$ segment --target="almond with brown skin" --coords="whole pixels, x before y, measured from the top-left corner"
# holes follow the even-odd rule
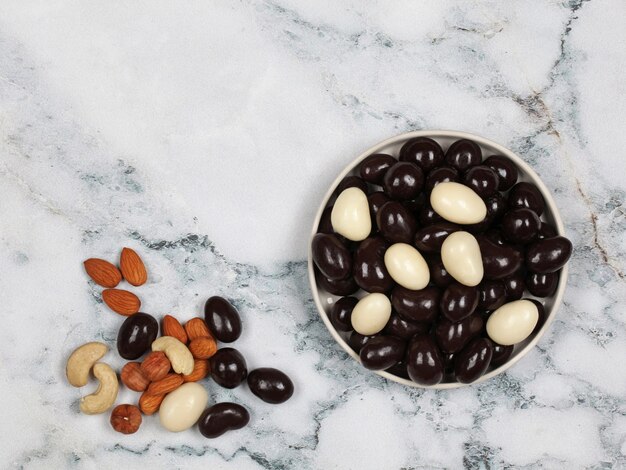
[[[141,364],[138,362],[129,362],[122,368],[120,376],[123,384],[131,390],[140,392],[146,390],[150,382],[144,375],[141,369]]]
[[[121,253],[120,260],[120,267],[122,275],[126,281],[135,286],[139,286],[143,284],[147,281],[147,272],[143,262],[139,256],[134,250],[124,247]]]
[[[153,395],[163,395],[171,392],[177,388],[185,382],[180,374],[171,373],[166,375],[163,379],[151,383],[148,388],[146,392]]]
[[[84,266],[87,273],[96,284],[108,288],[113,288],[117,286],[122,279],[122,275],[116,266],[105,260],[97,258],[91,258],[84,261]]]
[[[169,372],[171,368],[171,363],[165,354],[161,351],[155,351],[148,354],[148,355],[141,364],[141,370],[146,378],[150,381],[157,381],[163,379]]]
[[[208,360],[196,359],[194,362],[194,367],[192,373],[188,375],[183,375],[183,380],[186,382],[195,382],[203,379],[210,373],[210,368]]]
[[[142,412],[146,415],[151,415],[158,411],[163,400],[166,395],[155,395],[151,394],[146,391],[140,397],[138,405]]]
[[[204,320],[200,318],[194,318],[185,323],[185,330],[187,334],[189,342],[197,338],[208,337],[212,337],[209,329]]]
[[[162,336],[171,336],[177,339],[183,343],[183,344],[187,344],[188,338],[186,331],[177,319],[170,315],[165,315],[162,321]]]
[[[217,346],[216,342],[213,338],[207,337],[199,337],[191,341],[188,347],[190,351],[195,359],[207,359],[211,357],[215,354],[217,350]]]
[[[128,316],[138,312],[141,305],[139,298],[131,292],[119,289],[105,289],[102,293],[103,300],[108,307],[115,312],[121,315]]]

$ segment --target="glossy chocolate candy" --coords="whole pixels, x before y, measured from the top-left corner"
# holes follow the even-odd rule
[[[489,167],[484,165],[480,165],[469,168],[463,176],[463,182],[481,197],[486,198],[494,194],[498,190],[499,178],[496,172]]]
[[[432,139],[425,137],[417,137],[408,140],[402,147],[399,154],[399,160],[413,163],[420,167],[425,173],[441,165],[444,159],[444,154],[440,145]]]
[[[205,304],[205,320],[210,330],[216,339],[223,343],[229,343],[235,341],[241,335],[242,327],[241,319],[238,312],[234,306],[224,298],[218,296],[214,296],[209,298]]]
[[[547,317],[543,303],[535,299],[527,299],[534,303],[537,308],[538,318],[537,323],[535,327],[530,335],[531,336],[537,333],[542,327],[546,321]]]
[[[367,196],[368,201],[372,223],[373,230],[375,230],[377,226],[377,215],[381,207],[391,200],[389,198],[385,193],[381,191],[376,191]]]
[[[421,226],[427,226],[444,221],[443,217],[440,216],[432,207],[429,202],[426,202],[418,212],[418,221]]]
[[[538,239],[551,238],[557,236],[558,234],[556,230],[551,224],[542,221],[541,226],[538,235]]]
[[[432,282],[439,288],[443,288],[447,287],[450,283],[454,282],[454,278],[449,274],[445,268],[441,259],[437,258],[429,261],[430,273],[430,277]]]
[[[461,383],[471,383],[475,381],[485,373],[489,366],[493,355],[493,344],[488,338],[478,338],[471,341],[461,352],[457,353],[455,359],[454,372],[456,380]]]
[[[463,139],[455,142],[450,146],[445,155],[445,162],[449,165],[461,171],[464,171],[473,166],[480,165],[482,158],[482,152],[479,146],[474,141]]]
[[[444,240],[452,233],[461,230],[461,227],[455,224],[448,222],[441,222],[423,228],[417,231],[415,235],[414,244],[420,252],[440,252]]]
[[[528,290],[531,294],[537,297],[548,297],[554,294],[558,285],[559,277],[559,272],[554,272],[552,273],[529,273],[526,278],[525,283]]]
[[[357,353],[359,353],[362,347],[366,345],[370,340],[379,336],[378,334],[374,335],[366,336],[359,333],[354,330],[350,335],[348,341],[349,346]]]
[[[200,417],[198,424],[198,428],[201,434],[207,438],[216,438],[222,435],[228,431],[240,429],[244,427],[249,423],[250,417],[249,412],[242,406],[238,404],[230,402],[222,402],[214,405],[205,410]]]
[[[358,301],[357,297],[342,297],[334,303],[329,314],[329,318],[333,326],[339,331],[352,331],[351,316],[353,310]]]
[[[385,266],[384,259],[384,255],[390,244],[380,236],[368,238],[361,242],[354,255],[353,266],[353,270],[354,280],[357,285],[368,292],[374,292],[383,293],[387,292],[393,287],[394,283]]]
[[[331,221],[331,215],[333,206],[329,206],[324,209],[321,216],[317,231],[318,233],[322,233],[333,234],[334,232]]]
[[[525,289],[524,275],[521,270],[507,277],[502,280],[505,286],[506,297],[506,301],[508,302],[521,299]]]
[[[323,276],[319,270],[320,269],[315,268],[315,275],[317,284],[324,290],[331,294],[341,296],[347,296],[356,292],[359,288],[354,279],[354,277],[350,276],[345,279],[336,281],[330,280]]]
[[[382,335],[370,340],[367,344],[362,347],[359,354],[362,365],[366,368],[372,370],[385,370],[392,366],[403,358],[406,347],[406,340],[399,337]]]
[[[494,310],[503,305],[506,301],[506,291],[504,283],[498,280],[483,280],[478,287],[479,295],[478,310]]]
[[[405,162],[398,162],[388,169],[383,178],[383,187],[385,192],[391,199],[398,200],[408,200],[415,199],[422,190],[424,182],[424,175],[422,169],[413,163]]]
[[[361,163],[359,169],[360,175],[363,180],[370,183],[378,185],[382,185],[383,178],[388,169],[398,161],[393,156],[386,154],[372,154],[364,159]]]
[[[455,281],[445,289],[441,297],[440,304],[440,311],[446,318],[452,322],[458,322],[471,315],[477,309],[479,298],[479,292],[477,287],[472,287],[466,286]]]
[[[435,337],[440,348],[443,353],[454,353],[460,351],[474,337],[481,333],[484,325],[484,321],[480,314],[475,314],[455,323],[443,318],[439,320],[435,328],[434,333]]]
[[[518,176],[518,171],[513,161],[503,156],[498,155],[494,155],[487,158],[483,163],[484,165],[489,167],[497,173],[499,182],[498,187],[498,191],[506,191],[512,187],[517,182]]]
[[[417,230],[417,222],[414,215],[401,203],[397,201],[390,201],[383,205],[378,211],[376,218],[378,227],[382,236],[391,243],[405,243],[412,244]]]
[[[337,236],[330,234],[317,233],[313,238],[312,243],[312,256],[313,260],[320,271],[326,278],[334,281],[344,279],[350,275],[352,271],[352,255],[346,246],[341,242]]]
[[[537,214],[531,210],[526,208],[519,208],[511,210],[504,214],[502,221],[501,228],[502,233],[507,240],[513,243],[520,244],[528,244],[537,238],[541,224],[541,222]]]
[[[429,287],[419,290],[410,290],[398,285],[394,287],[391,295],[392,305],[395,311],[407,320],[411,322],[424,323],[432,322],[435,318],[438,311],[441,294],[440,290],[435,287]]]
[[[504,346],[500,345],[496,343],[493,343],[493,352],[492,357],[490,362],[490,366],[495,368],[500,366],[507,362],[511,356],[514,349],[514,345]]]
[[[430,328],[429,323],[419,323],[408,321],[402,317],[396,312],[392,312],[390,319],[384,329],[382,334],[394,336],[407,340],[416,334],[423,334],[428,332]]]
[[[445,182],[456,182],[460,181],[460,175],[459,171],[455,168],[450,166],[444,166],[433,169],[429,172],[427,176],[425,181],[424,190],[429,194],[435,186],[440,183]]]
[[[410,378],[415,382],[421,385],[430,386],[440,383],[444,376],[444,363],[442,355],[433,339],[427,335],[417,335],[411,339],[409,343],[406,357],[407,371]]]
[[[246,379],[247,373],[246,361],[239,351],[233,348],[220,348],[209,360],[210,368],[211,372],[211,376],[216,383],[223,387],[231,389],[237,387]]]
[[[252,370],[247,377],[247,382],[252,393],[267,403],[274,404],[278,404],[283,403],[289,399],[293,394],[294,390],[294,385],[290,378],[283,372],[277,369],[265,367]]]
[[[506,245],[497,245],[487,238],[479,235],[477,239],[479,244],[483,264],[484,276],[487,279],[502,279],[509,276],[520,269],[522,262],[522,258],[519,252],[511,247]]]
[[[551,273],[559,270],[566,264],[570,257],[572,252],[572,244],[567,238],[560,236],[549,238],[545,238],[537,241],[531,244],[526,251],[525,262],[526,266],[531,272],[540,273]]]
[[[367,184],[364,180],[357,176],[346,176],[338,185],[334,192],[334,194],[338,196],[340,194],[346,189],[353,187],[359,188],[361,190],[367,195],[369,190]]]
[[[386,370],[386,372],[387,372],[398,377],[404,378],[405,379],[409,379],[409,378],[405,361],[400,361],[395,364]]]
[[[157,320],[152,316],[146,313],[138,312],[126,318],[120,327],[117,338],[117,346],[118,352],[122,358],[129,360],[134,360],[140,357],[149,350],[152,343],[158,335],[159,327]]]
[[[539,216],[541,216],[545,207],[545,202],[538,188],[533,184],[525,182],[520,182],[512,187],[509,193],[508,200],[509,206],[511,209],[518,208],[527,208],[532,210]]]

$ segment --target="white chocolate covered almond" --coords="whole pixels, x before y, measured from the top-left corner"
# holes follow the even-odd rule
[[[167,395],[161,404],[159,411],[159,417],[162,426],[168,430],[174,432],[179,432],[187,429],[195,424],[206,407],[208,400],[208,394],[205,388],[201,385],[195,382],[189,382],[182,385],[178,388]]]
[[[430,196],[430,202],[432,207],[435,212],[448,221],[460,224],[472,224],[480,222],[486,217],[487,209],[484,201],[470,188],[457,182],[443,182],[436,185],[433,189]]]
[[[361,189],[354,187],[350,187],[341,192],[334,204],[331,214],[331,223],[334,231],[352,241],[361,241],[368,237],[371,231],[371,222],[369,206],[366,194]]]
[[[429,268],[425,260],[418,250],[410,245],[403,243],[396,243],[387,249],[384,256],[384,263],[390,275],[394,281],[406,289],[417,290],[425,288],[428,284],[430,280],[430,275]]]
[[[513,345],[523,341],[532,333],[538,321],[538,310],[536,305],[529,300],[522,299],[507,303],[503,305],[492,313],[487,321],[486,328],[488,336],[495,342],[504,346]]]
[[[352,311],[351,319],[352,325],[355,331],[363,335],[372,335],[381,331],[390,319],[392,307],[389,298],[385,295],[381,293],[371,293],[360,299]]]
[[[460,231],[451,234],[444,240],[441,250],[441,258],[445,269],[455,280],[464,285],[472,287],[477,285],[481,282],[484,273],[480,248],[476,239],[472,234],[464,231]]]

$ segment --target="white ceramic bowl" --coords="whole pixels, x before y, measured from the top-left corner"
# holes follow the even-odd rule
[[[530,166],[509,149],[482,137],[464,132],[437,130],[415,131],[395,136],[368,149],[360,155],[339,174],[326,193],[319,207],[313,224],[308,252],[308,272],[314,300],[321,318],[332,336],[337,342],[355,361],[359,362],[359,355],[347,344],[347,334],[338,332],[331,323],[328,315],[334,302],[339,298],[321,289],[316,282],[312,258],[311,241],[317,230],[323,212],[332,196],[334,190],[344,177],[358,174],[358,167],[362,160],[373,153],[385,153],[397,156],[401,147],[407,140],[417,137],[428,137],[435,140],[445,149],[456,140],[467,139],[474,141],[480,146],[484,157],[496,154],[507,157],[515,163],[519,171],[518,181],[526,181],[535,184],[539,189],[545,201],[546,207],[541,219],[553,225],[560,236],[564,234],[564,228],[557,208],[549,190]],[[568,269],[567,263],[561,270],[557,290],[553,296],[539,299],[544,304],[546,319],[540,330],[521,343],[517,344],[509,360],[501,366],[486,373],[472,384],[485,381],[510,368],[534,347],[550,326],[562,301],[567,279]],[[456,382],[445,382],[429,387],[425,387],[407,379],[396,376],[384,371],[374,371],[381,376],[408,386],[423,388],[448,389],[468,385]],[[354,296],[361,297],[366,293],[360,289]],[[534,298],[527,291],[523,298]]]

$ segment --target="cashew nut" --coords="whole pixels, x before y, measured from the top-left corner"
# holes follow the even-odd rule
[[[152,351],[163,351],[170,361],[173,369],[177,373],[181,373],[184,375],[189,375],[193,371],[194,365],[194,359],[190,351],[182,342],[175,338],[170,336],[162,336],[154,341],[152,344]]]
[[[108,350],[108,346],[99,342],[89,342],[77,348],[70,356],[67,362],[66,369],[67,378],[70,384],[75,387],[80,387],[84,386],[88,383],[89,373],[94,364],[106,354]]]
[[[119,385],[116,373],[108,364],[102,363],[96,363],[93,367],[93,375],[101,382],[94,393],[84,397],[80,401],[80,410],[86,414],[99,414],[104,412],[113,406],[117,397]]]

